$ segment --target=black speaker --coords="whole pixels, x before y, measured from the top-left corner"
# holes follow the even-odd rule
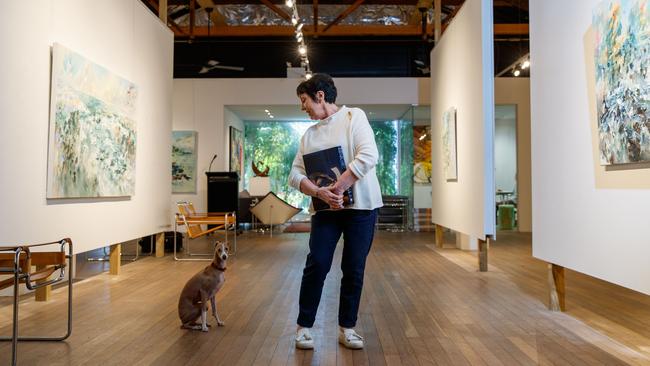
[[[208,212],[225,212],[238,211],[239,176],[237,172],[206,172],[207,180],[207,204]]]

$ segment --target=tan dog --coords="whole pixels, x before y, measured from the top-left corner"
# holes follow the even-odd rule
[[[178,313],[182,324],[181,328],[195,330],[208,331],[209,324],[207,322],[208,300],[212,303],[212,314],[215,318],[219,327],[225,324],[220,319],[217,313],[215,295],[223,285],[225,281],[224,273],[226,269],[226,261],[228,257],[228,246],[223,242],[216,241],[215,246],[215,254],[212,263],[196,274],[185,284],[180,296],[178,306]],[[201,317],[201,324],[196,322]]]

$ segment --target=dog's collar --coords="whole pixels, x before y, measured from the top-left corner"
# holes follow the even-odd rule
[[[226,268],[221,268],[214,264],[214,261],[213,263],[212,261],[211,266],[214,268],[220,271],[225,272],[226,270]]]

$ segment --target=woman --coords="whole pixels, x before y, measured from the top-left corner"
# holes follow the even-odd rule
[[[315,346],[310,330],[314,323],[325,279],[330,268],[337,242],[343,233],[344,245],[341,267],[343,274],[341,282],[338,319],[339,325],[339,342],[350,349],[363,349],[363,338],[354,331],[357,317],[363,282],[366,259],[372,243],[377,215],[377,208],[382,206],[381,192],[375,170],[378,154],[373,132],[365,114],[361,109],[336,106],[337,90],[331,77],[325,74],[314,74],[311,79],[302,82],[297,88],[297,94],[301,102],[302,110],[319,123],[310,127],[302,137],[299,150],[294,160],[289,179],[290,185],[305,194],[325,201],[331,209],[316,212],[311,218],[310,250],[303,273],[300,292],[298,324],[296,336],[296,348],[311,349]],[[303,155],[337,146],[341,146],[347,168],[334,185],[319,188],[306,177]],[[353,192],[353,204],[343,207],[343,192],[351,187]]]

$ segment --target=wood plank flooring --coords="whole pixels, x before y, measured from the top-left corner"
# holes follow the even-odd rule
[[[530,235],[500,232],[499,240],[491,245],[489,273],[478,273],[475,255],[449,248],[438,249],[433,244],[433,233],[395,233],[379,232],[368,260],[364,290],[357,329],[365,337],[366,347],[360,351],[347,350],[337,343],[337,316],[341,245],[337,250],[336,259],[326,283],[314,331],[316,351],[295,350],[293,343],[300,280],[307,250],[308,234],[279,234],[271,238],[267,235],[248,233],[238,237],[239,251],[230,261],[224,288],[217,294],[217,306],[226,327],[212,327],[208,333],[180,330],[176,306],[183,283],[207,263],[174,262],[172,258],[146,258],[124,267],[120,276],[98,275],[74,284],[74,325],[72,337],[63,343],[20,343],[19,365],[537,365],[650,365],[650,297],[573,272],[567,271],[567,313],[554,313],[547,311],[546,264],[531,258]],[[65,327],[65,287],[53,290],[53,301],[35,304],[32,297],[26,296],[20,305],[20,333],[26,336],[40,331],[55,334]],[[1,306],[0,311],[0,333],[7,336],[10,331],[11,306]],[[10,344],[0,342],[0,365],[9,363]]]

